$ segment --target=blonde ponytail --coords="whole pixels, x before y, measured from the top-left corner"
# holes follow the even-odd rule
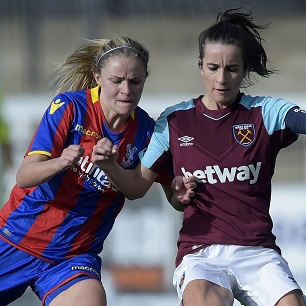
[[[52,72],[54,75],[51,85],[54,89],[55,94],[71,91],[77,91],[95,87],[97,84],[93,75],[93,71],[99,73],[106,64],[108,60],[115,56],[132,57],[136,57],[143,61],[148,75],[149,73],[148,69],[149,53],[147,49],[140,43],[126,36],[115,36],[112,40],[102,39],[90,40],[86,39],[86,43],[80,47],[63,62],[56,64]]]
[[[103,39],[97,40],[86,40],[86,43],[77,49],[64,61],[56,64],[52,72],[55,75],[50,85],[54,85],[54,90],[55,94],[56,94],[68,91],[74,91],[86,89],[91,88],[97,86],[96,82],[93,75],[93,72],[96,67],[96,61],[97,55],[101,49],[101,47],[109,42],[109,40]]]

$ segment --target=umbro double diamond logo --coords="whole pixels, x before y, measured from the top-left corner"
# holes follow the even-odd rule
[[[194,138],[189,136],[181,136],[183,137],[179,137],[178,139],[181,143],[180,142],[180,146],[192,146],[193,144],[192,140],[194,140]]]

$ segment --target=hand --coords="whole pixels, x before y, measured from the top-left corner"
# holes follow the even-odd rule
[[[111,142],[108,138],[103,138],[97,142],[97,144],[93,147],[92,158],[92,162],[102,169],[105,170],[111,169],[112,165],[117,161],[118,155],[118,147]]]
[[[196,179],[198,179],[194,176],[188,177],[187,178],[182,176],[176,176],[173,180],[171,186],[173,191],[173,195],[178,202],[182,204],[186,205],[190,203],[191,199],[195,194],[194,190],[197,186]]]
[[[61,170],[66,170],[71,167],[72,167],[77,164],[78,164],[78,162],[83,155],[84,153],[84,148],[79,145],[71,145],[66,148],[63,151],[57,162],[60,169]]]

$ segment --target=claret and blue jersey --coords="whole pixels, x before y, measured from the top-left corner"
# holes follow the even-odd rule
[[[193,175],[197,177],[197,183],[196,194],[191,203],[185,208],[183,224],[178,243],[179,248],[177,265],[184,255],[202,247],[213,244],[255,245],[273,248],[280,252],[275,243],[275,237],[272,233],[272,223],[269,213],[269,209],[271,193],[271,179],[273,175],[276,158],[279,150],[296,141],[298,136],[285,127],[285,117],[288,111],[296,105],[283,100],[266,97],[252,97],[247,95],[239,94],[236,101],[227,108],[218,110],[209,110],[202,104],[201,97],[167,108],[156,122],[155,129],[149,146],[141,161],[145,166],[158,174],[171,163],[175,175],[189,176]]]
[[[16,185],[13,189],[9,200],[0,212],[0,238],[37,257],[50,262],[57,262],[78,254],[89,253],[99,254],[102,250],[104,241],[111,229],[116,217],[122,208],[125,198],[110,182],[104,172],[91,162],[91,155],[93,147],[102,137],[108,137],[111,141],[119,146],[119,153],[118,162],[125,168],[134,168],[139,161],[138,153],[148,145],[153,130],[154,122],[145,111],[138,107],[130,116],[128,123],[124,131],[120,133],[114,133],[108,129],[99,100],[99,87],[91,89],[63,94],[56,96],[45,113],[25,155],[42,154],[55,158],[60,156],[64,148],[72,144],[81,145],[85,150],[83,156],[77,165],[53,177],[50,181],[38,186],[30,188],[20,188]]]

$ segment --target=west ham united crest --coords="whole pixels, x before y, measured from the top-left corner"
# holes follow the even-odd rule
[[[254,142],[256,137],[255,133],[255,129],[253,124],[241,124],[233,126],[233,134],[236,141],[241,145],[245,146],[249,146]]]

